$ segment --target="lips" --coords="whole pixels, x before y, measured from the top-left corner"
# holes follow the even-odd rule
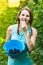
[[[28,21],[26,19],[23,18],[20,20],[24,21]]]

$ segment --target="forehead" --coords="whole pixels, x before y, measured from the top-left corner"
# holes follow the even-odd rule
[[[21,14],[28,14],[29,15],[30,14],[28,10],[23,10],[22,9]]]

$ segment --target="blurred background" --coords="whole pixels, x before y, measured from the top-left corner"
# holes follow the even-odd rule
[[[29,57],[33,59],[34,63],[34,65],[43,65],[43,0],[0,0],[0,65],[7,65],[7,57],[8,57],[6,53],[4,52],[3,48],[4,42],[5,44],[6,33],[8,26],[13,24],[17,23],[17,15],[19,10],[23,7],[28,6],[31,10],[33,14],[34,20],[33,21],[33,25],[32,23],[33,27],[35,27],[37,29],[38,33],[36,44],[34,51],[33,49],[32,52],[26,57]]]

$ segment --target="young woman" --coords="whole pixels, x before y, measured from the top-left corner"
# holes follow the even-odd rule
[[[24,43],[22,44],[25,44],[26,45],[25,50],[20,56],[19,54],[19,57],[15,59],[10,57],[9,55],[8,60],[8,65],[32,65],[33,63],[32,59],[31,59],[28,57],[26,56],[30,53],[29,52],[33,51],[32,50],[35,46],[36,39],[37,35],[37,30],[36,29],[32,27],[33,16],[31,10],[29,8],[25,7],[23,8],[19,11],[17,19],[18,19],[18,24],[16,24],[9,26],[7,32],[6,37],[6,41],[10,40],[14,40],[15,39],[20,41]]]

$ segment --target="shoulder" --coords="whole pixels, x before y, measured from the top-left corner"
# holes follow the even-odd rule
[[[13,24],[15,25],[10,25],[7,30],[7,32],[11,33],[9,32],[12,32],[16,27],[17,29],[17,25],[19,24]]]
[[[37,29],[32,27],[32,33],[35,35],[37,35]]]
[[[15,25],[10,25],[8,28],[8,30],[13,30],[16,26],[17,28],[17,24],[13,24]]]

